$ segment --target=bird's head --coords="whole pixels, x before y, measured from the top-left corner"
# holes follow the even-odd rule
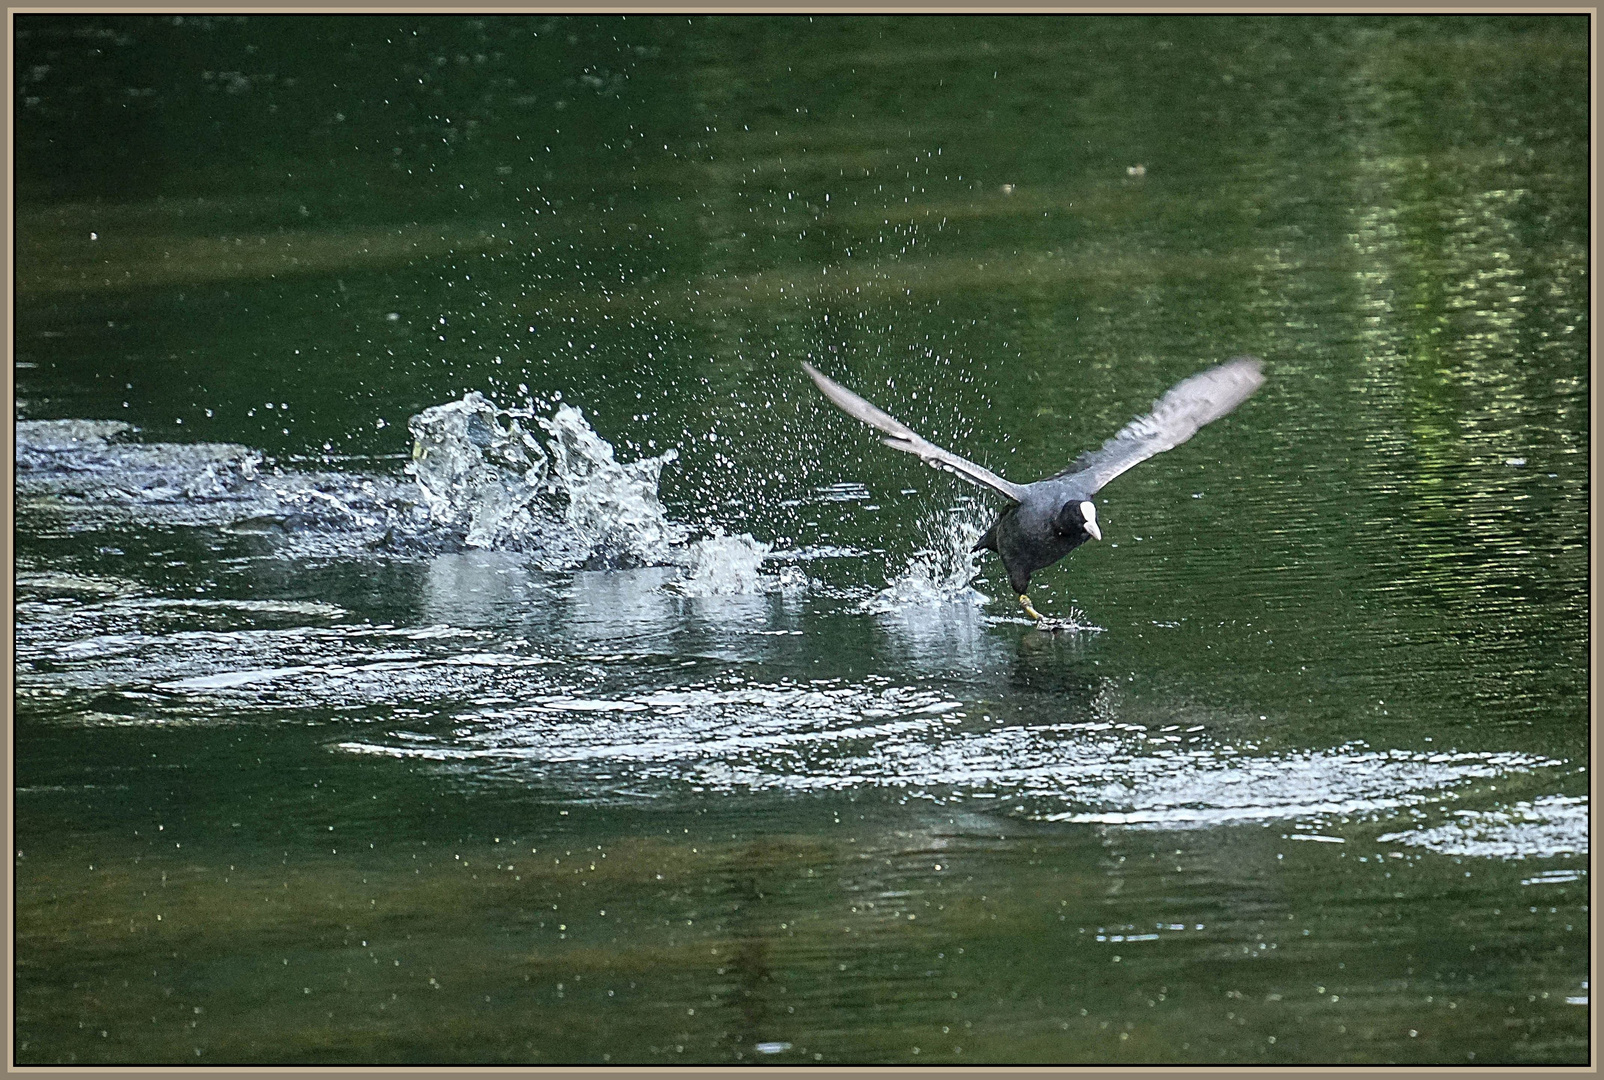
[[[1059,512],[1054,525],[1061,535],[1072,537],[1082,534],[1093,539],[1102,540],[1100,528],[1098,524],[1096,507],[1088,500],[1074,500],[1065,504]]]

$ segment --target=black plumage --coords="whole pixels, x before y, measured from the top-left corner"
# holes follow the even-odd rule
[[[1261,360],[1243,355],[1179,382],[1157,401],[1150,413],[1137,417],[1097,449],[1083,453],[1065,470],[1027,485],[1018,485],[927,441],[900,422],[804,362],[802,366],[829,400],[848,414],[885,433],[886,445],[915,455],[933,467],[946,470],[1000,494],[1010,503],[974,547],[997,552],[1023,607],[1037,622],[1048,625],[1026,596],[1032,574],[1056,562],[1088,539],[1102,539],[1092,498],[1106,484],[1136,464],[1189,440],[1201,427],[1231,412],[1264,384]]]

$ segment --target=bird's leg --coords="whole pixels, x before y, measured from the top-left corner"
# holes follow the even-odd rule
[[[1058,632],[1076,629],[1074,624],[1068,620],[1053,618],[1042,615],[1033,606],[1028,595],[1020,594],[1018,598],[1021,605],[1026,613],[1035,620],[1037,629],[1050,632]]]

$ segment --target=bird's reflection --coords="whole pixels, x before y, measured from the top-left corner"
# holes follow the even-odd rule
[[[1112,683],[1110,678],[1094,670],[1088,642],[1078,634],[1044,633],[1032,630],[1019,635],[1014,662],[1008,670],[1008,687],[1011,691],[1050,695],[1058,711],[1067,719],[1083,719],[1093,711],[1093,704]]]

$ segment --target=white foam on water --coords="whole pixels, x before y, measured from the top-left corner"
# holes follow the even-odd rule
[[[316,670],[306,665],[280,668],[227,672],[212,675],[192,677],[171,682],[155,684],[157,689],[173,691],[200,691],[219,690],[263,683]]]
[[[1338,828],[1351,822],[1422,819],[1422,825],[1454,815],[1465,786],[1484,780],[1564,768],[1564,761],[1511,753],[1375,751],[1361,745],[1268,754],[1203,738],[1156,748],[1148,728],[1112,722],[1106,702],[1095,707],[1093,721],[996,725],[973,706],[927,686],[870,683],[690,685],[635,692],[559,694],[455,714],[455,737],[447,744],[391,729],[384,737],[344,741],[337,749],[437,761],[472,771],[534,770],[546,782],[571,785],[588,798],[682,790],[719,792],[896,790],[905,796],[949,805],[984,799],[994,812],[1027,819],[1139,829],[1201,829],[1215,826],[1298,822],[1297,839],[1339,846]],[[1516,831],[1500,847],[1483,844],[1465,853],[1497,858],[1535,857],[1585,845],[1585,807],[1560,845],[1554,835]],[[624,779],[622,786],[595,783],[595,768]],[[1562,807],[1537,808],[1551,822]],[[1411,833],[1379,838],[1400,843]]]
[[[1585,875],[1585,871],[1577,869],[1540,871],[1529,878],[1524,879],[1520,882],[1522,886],[1556,884],[1563,884],[1582,880]]]
[[[419,505],[415,487],[384,476],[286,469],[246,446],[227,443],[133,442],[138,429],[113,421],[24,421],[17,424],[18,506],[55,517],[92,522],[96,528],[110,525],[218,528],[241,535],[259,534],[278,538],[280,553],[339,554],[372,550],[394,530],[403,532],[428,523],[428,511]]]
[[[1267,753],[1220,742],[1183,703],[1166,726],[1125,723],[1114,696],[1087,689],[1082,719],[1003,717],[942,679],[894,683],[884,678],[758,681],[654,675],[642,686],[632,659],[619,652],[619,603],[633,597],[681,608],[655,584],[679,570],[572,575],[619,586],[598,595],[609,629],[601,652],[565,655],[543,636],[503,642],[497,629],[440,623],[340,626],[321,602],[222,602],[206,607],[208,629],[196,629],[181,605],[116,597],[64,605],[18,640],[19,676],[30,689],[116,695],[120,707],[81,707],[68,722],[119,725],[274,722],[291,706],[383,719],[337,749],[437,761],[474,777],[530,775],[586,798],[671,798],[687,792],[786,792],[884,790],[945,805],[972,805],[1015,818],[1141,829],[1286,822],[1288,838],[1340,850],[1348,822],[1390,822],[1378,842],[1499,860],[1587,853],[1588,800],[1563,796],[1467,809],[1466,788],[1505,777],[1563,770],[1569,763],[1528,754],[1370,749],[1361,745]],[[972,605],[908,611],[884,622],[890,638],[924,654],[936,640],[949,656],[984,619]],[[703,541],[705,581],[764,585],[762,546],[744,536]],[[715,601],[705,624],[727,630],[735,620]],[[1533,888],[1564,879],[1528,873]],[[940,637],[921,639],[914,631],[929,624]],[[678,657],[652,643],[650,656]]]
[[[87,449],[98,449],[115,439],[132,434],[135,430],[132,425],[118,421],[70,420],[19,420],[14,424],[20,465],[29,454],[79,453]]]

